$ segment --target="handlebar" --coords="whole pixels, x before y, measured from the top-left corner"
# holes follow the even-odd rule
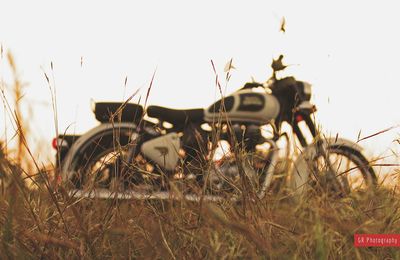
[[[267,83],[269,82],[273,82],[277,81],[276,74],[276,72],[284,70],[287,66],[288,65],[284,65],[282,61],[284,57],[285,56],[281,55],[275,60],[273,59],[271,66],[273,73],[271,77],[267,82],[263,83],[253,82],[247,83],[241,88],[238,91],[246,89],[256,88],[259,87],[263,87],[265,88],[270,86],[271,85]]]

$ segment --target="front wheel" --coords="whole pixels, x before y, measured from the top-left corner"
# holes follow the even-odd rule
[[[303,153],[295,163],[291,178],[291,185],[296,193],[303,193],[310,188],[314,190],[320,190],[340,192],[346,194],[356,191],[373,189],[377,183],[377,177],[372,167],[359,148],[355,144],[348,141],[337,142],[326,142],[322,151],[316,145],[309,148]]]

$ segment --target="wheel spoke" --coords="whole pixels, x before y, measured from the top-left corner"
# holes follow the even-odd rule
[[[373,184],[373,180],[376,180],[375,174],[368,165],[368,163],[364,157],[356,152],[347,147],[343,148],[341,145],[340,147],[329,147],[327,157],[339,183],[342,187],[340,188],[347,193],[353,191],[369,188]],[[316,181],[319,182],[318,178],[329,168],[326,160],[323,155],[319,155],[313,160],[314,168],[317,172],[312,172],[311,177],[315,179],[311,183]]]

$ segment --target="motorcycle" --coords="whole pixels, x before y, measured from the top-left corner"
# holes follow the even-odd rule
[[[293,77],[278,78],[277,73],[285,69],[282,55],[272,62],[272,76],[266,83],[250,82],[232,94],[224,97],[207,108],[179,110],[158,106],[148,106],[145,110],[140,104],[126,103],[95,103],[94,114],[101,124],[81,136],[59,135],[53,142],[54,147],[58,149],[58,160],[61,170],[62,181],[70,186],[70,195],[77,197],[123,198],[150,199],[185,199],[195,201],[202,199],[215,201],[227,199],[236,200],[251,190],[261,199],[270,191],[278,166],[291,158],[288,144],[285,157],[281,155],[282,151],[278,144],[282,140],[290,144],[290,135],[281,129],[283,124],[289,125],[298,145],[294,149],[301,151],[290,167],[284,168],[284,181],[293,192],[301,194],[310,189],[321,188],[347,193],[360,189],[368,189],[376,184],[377,178],[373,169],[363,154],[361,147],[351,141],[340,138],[322,138],[317,130],[314,118],[316,107],[311,102],[311,84],[297,80]],[[266,127],[272,130],[270,136],[266,136],[265,131]],[[307,138],[305,131],[313,138]]]

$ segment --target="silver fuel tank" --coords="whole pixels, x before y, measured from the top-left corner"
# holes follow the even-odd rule
[[[252,123],[262,125],[269,123],[270,121],[278,116],[280,109],[279,102],[275,96],[265,92],[265,90],[261,91],[257,91],[254,89],[243,89],[232,94],[224,98],[224,104],[225,108],[221,111],[226,111],[226,115],[231,122],[246,123]],[[222,103],[221,99],[213,104],[207,109],[205,111],[205,121],[210,122],[217,122],[221,114],[220,114]],[[226,121],[225,114],[221,118],[222,121]]]

